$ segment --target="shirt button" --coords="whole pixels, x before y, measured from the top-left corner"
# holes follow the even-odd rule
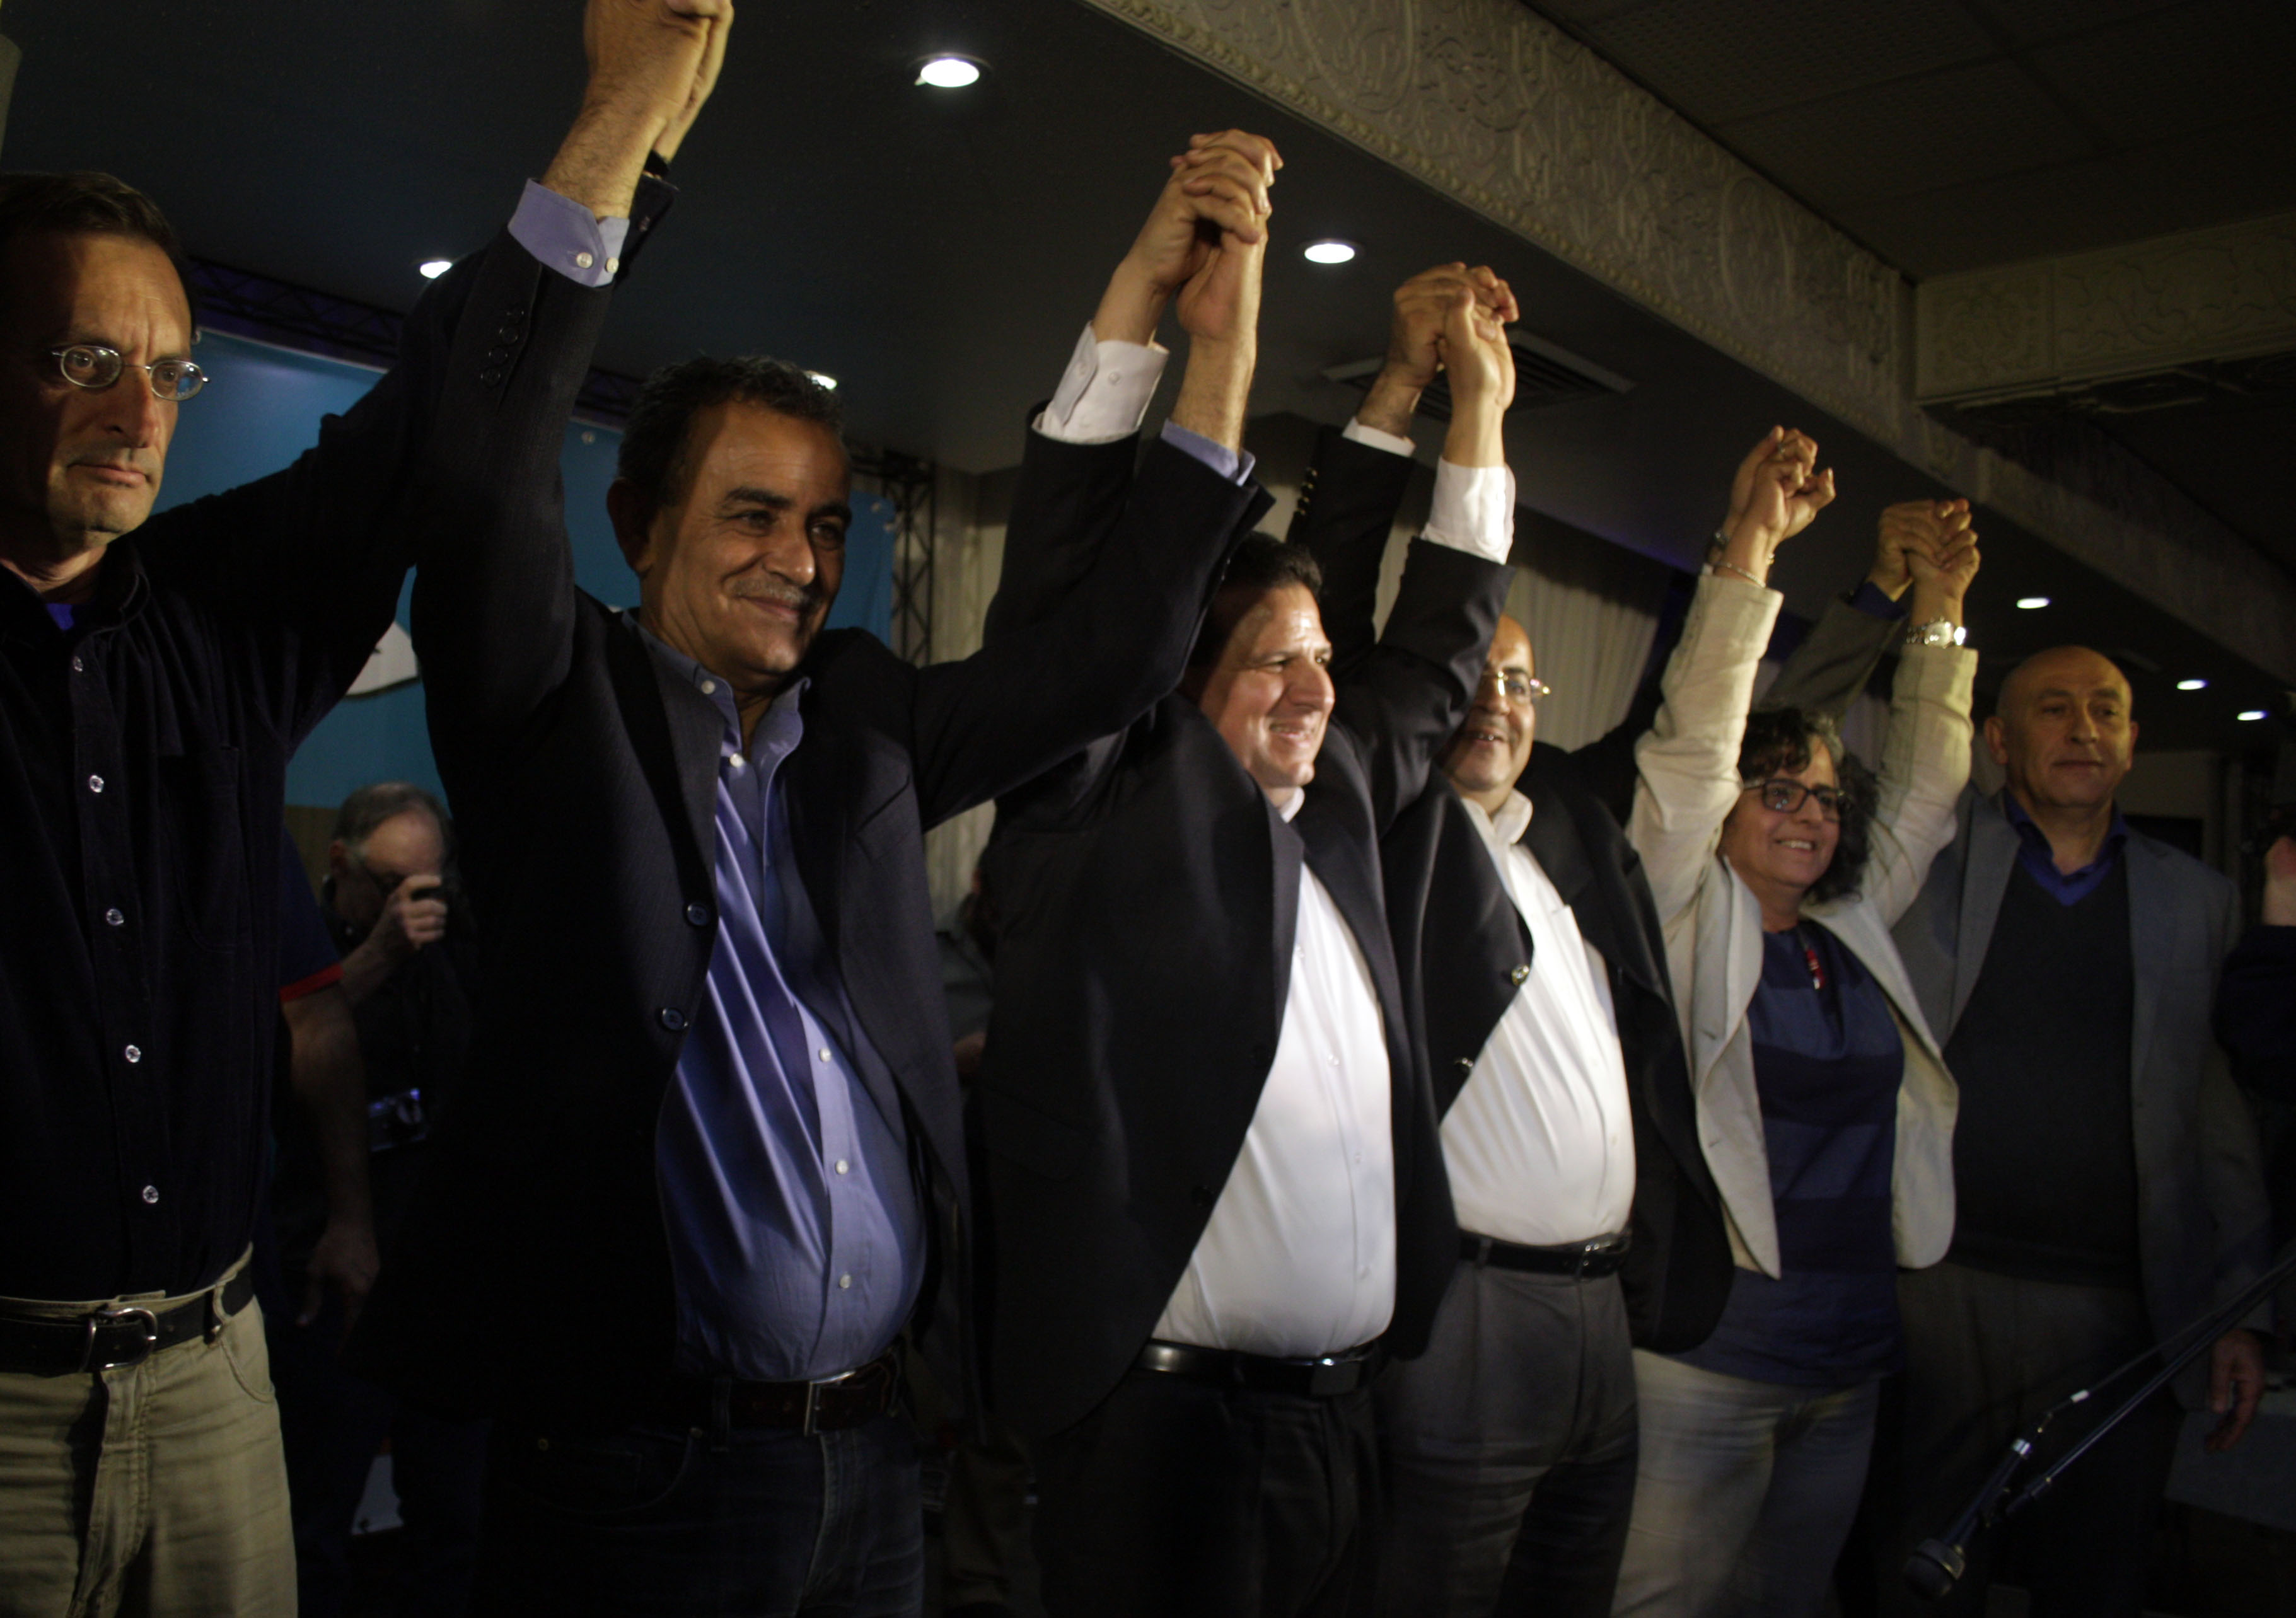
[[[699,691],[705,695],[713,695],[717,688],[717,682],[712,679],[704,679],[699,682]]]
[[[830,1049],[823,1048],[818,1052],[819,1060],[826,1064],[832,1059]]]
[[[575,253],[573,260],[578,268],[586,269],[591,268],[594,261],[594,257],[590,252],[585,250]]]
[[[687,1020],[684,1013],[674,1006],[661,1009],[659,1014],[659,1020],[663,1027],[674,1033],[685,1029]]]
[[[155,1186],[146,1185],[141,1191],[142,1200],[147,1205],[156,1205],[160,1198],[160,1193]]]
[[[847,1174],[850,1169],[848,1160],[840,1159],[836,1161],[834,1165],[836,1173],[840,1175]]]
[[[84,673],[84,662],[82,658],[76,654],[70,659],[70,666],[73,673]]]
[[[609,276],[618,274],[619,266],[619,257],[610,256],[606,262],[606,270]]]
[[[840,1289],[849,1289],[852,1279],[849,1274],[839,1276],[838,1284]]]
[[[1511,981],[1518,986],[1526,982],[1530,974],[1530,968],[1526,964],[1516,966],[1510,974]]]
[[[697,902],[687,906],[685,912],[685,919],[692,925],[697,927],[708,926],[710,919],[710,911],[709,905]]]
[[[742,770],[745,766],[747,762],[744,756],[737,752],[727,756],[726,762],[732,769],[737,772]]]
[[[125,921],[124,913],[117,907],[112,907],[106,910],[103,918],[108,926],[115,927],[123,926]]]
[[[123,1053],[126,1060],[131,1064],[140,1063],[143,1054],[139,1046],[131,1043],[126,1046]]]
[[[92,793],[100,794],[104,790],[105,783],[103,778],[98,774],[92,774],[88,777],[87,785]]]

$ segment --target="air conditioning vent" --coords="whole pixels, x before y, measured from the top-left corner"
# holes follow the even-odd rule
[[[1519,331],[1509,333],[1509,345],[1515,357],[1517,386],[1510,413],[1603,394],[1623,394],[1635,386],[1631,380],[1609,371],[1538,335]],[[1383,362],[1377,358],[1330,366],[1323,377],[1367,393]],[[1436,421],[1447,421],[1453,411],[1447,377],[1439,374],[1422,396],[1418,413]]]

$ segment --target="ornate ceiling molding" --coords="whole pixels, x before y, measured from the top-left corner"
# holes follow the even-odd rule
[[[2296,212],[2233,225],[2148,240],[2112,249],[1932,279],[1917,291],[1916,396],[1924,402],[1969,401],[2155,372],[2181,365],[2296,349]]]
[[[1981,447],[1936,421],[1912,398],[1914,293],[1904,278],[1517,0],[1081,0],[1405,171],[1816,404],[1973,500],[1981,501],[2280,678],[2296,684],[2296,579],[2101,434],[2072,435],[2046,477]],[[2017,366],[2045,366],[2044,352],[2109,355],[2125,334],[2163,328],[2194,302],[2130,295],[2144,277],[2092,282],[2070,306],[2029,280],[2010,276],[1957,306],[1954,320]]]

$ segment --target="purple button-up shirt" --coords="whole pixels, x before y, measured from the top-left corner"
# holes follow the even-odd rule
[[[777,769],[802,741],[802,680],[776,699],[745,747],[734,693],[727,683],[640,628],[663,670],[708,695],[725,718],[715,800],[714,880],[719,916],[705,988],[660,1115],[655,1157],[677,1296],[679,1369],[760,1380],[819,1379],[865,1364],[890,1344],[914,1308],[924,1265],[925,1234],[901,1120],[884,1115],[858,1078],[847,1051],[860,1032],[791,856]]]

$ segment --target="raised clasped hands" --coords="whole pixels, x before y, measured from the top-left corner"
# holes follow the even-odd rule
[[[1455,403],[1494,398],[1500,414],[1513,399],[1513,355],[1505,339],[1505,327],[1519,318],[1519,306],[1508,284],[1488,267],[1453,262],[1420,272],[1395,291],[1388,352],[1357,417],[1366,426],[1406,437],[1422,394],[1439,372],[1450,369]]]
[[[1776,426],[1749,453],[1734,475],[1728,511],[1718,535],[1721,545],[1716,566],[1763,584],[1775,548],[1804,529],[1835,496],[1833,471],[1817,470],[1818,445],[1805,434]]]
[[[584,42],[591,74],[584,102],[586,110],[610,110],[639,120],[650,131],[650,148],[666,159],[673,155],[711,92],[721,68],[734,12],[733,0],[590,0],[585,14]]]
[[[1878,525],[1875,557],[1868,581],[1895,600],[1925,576],[1918,562],[1927,564],[1931,577],[1940,569],[1964,591],[1975,570],[1977,538],[1966,499],[1908,501],[1885,508]]]
[[[1183,329],[1197,342],[1249,342],[1256,334],[1260,278],[1272,212],[1269,193],[1283,160],[1271,142],[1240,130],[1191,136],[1188,151],[1170,159],[1171,173],[1134,243],[1112,278],[1092,324],[1097,339],[1147,344],[1166,307],[1175,304]]]
[[[1947,619],[1960,624],[1965,592],[1976,574],[1981,560],[1966,500],[1910,503],[1914,512],[1927,511],[1927,523],[1914,523],[1899,553],[1914,589],[1913,615],[1916,624]],[[1884,512],[1885,530],[1890,512],[1907,511],[1903,505]]]

